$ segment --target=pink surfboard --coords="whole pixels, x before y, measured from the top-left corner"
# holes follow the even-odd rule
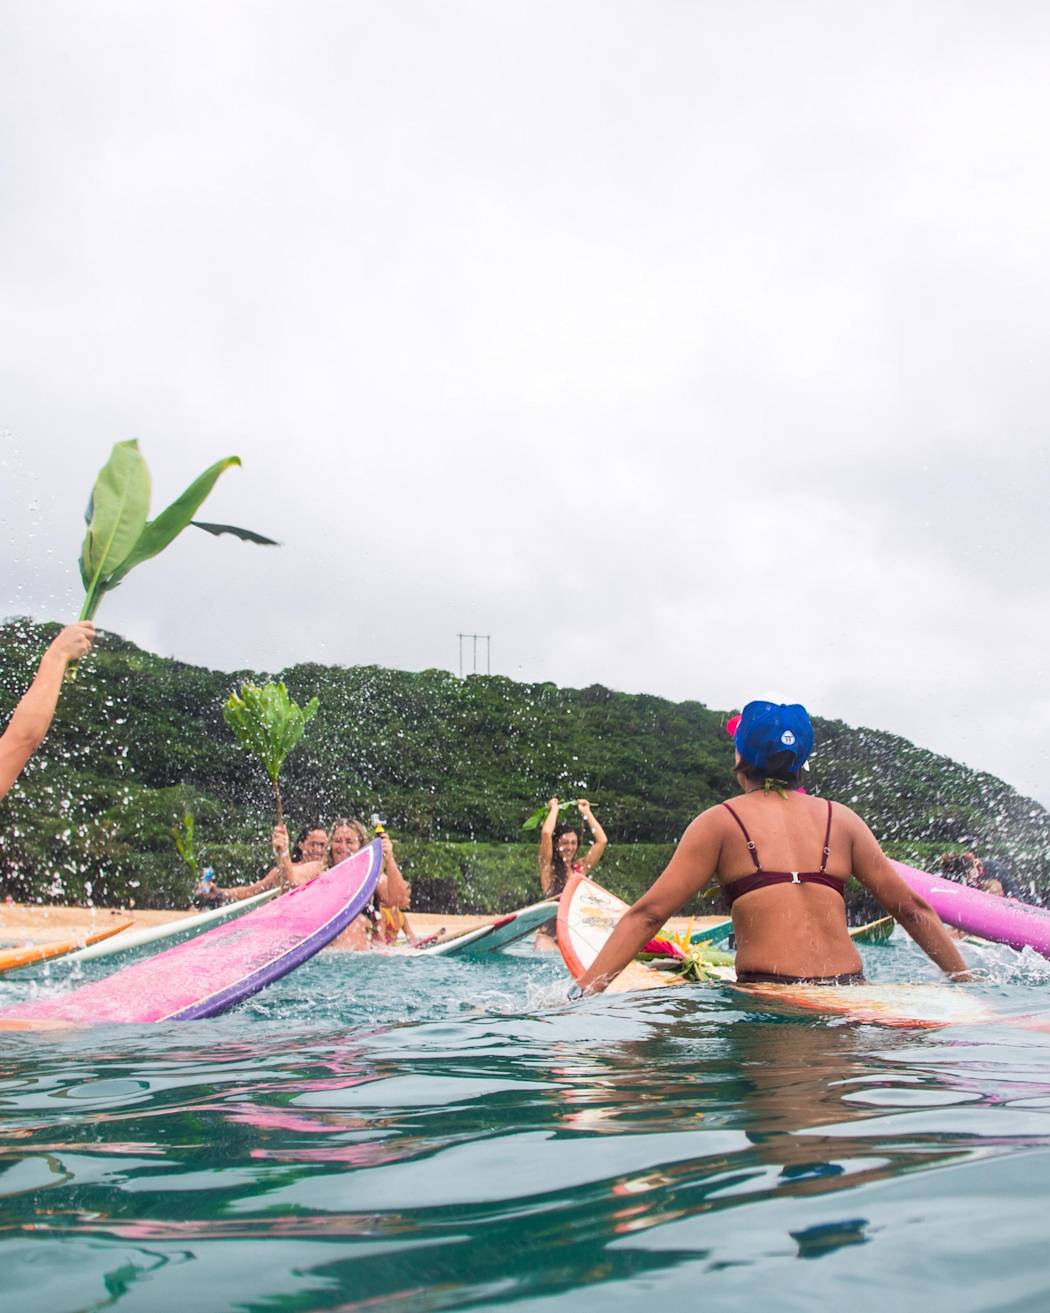
[[[927,900],[944,922],[965,932],[1017,948],[1030,947],[1050,959],[1050,911],[1010,898],[998,896],[918,870],[894,861],[892,865],[911,888]]]
[[[382,863],[381,841],[377,840],[315,879],[230,922],[104,978],[60,996],[10,1008],[0,1019],[0,1027],[13,1028],[69,1024],[136,1023],[204,1018],[220,1014],[295,969],[336,937],[362,911],[376,886]]]

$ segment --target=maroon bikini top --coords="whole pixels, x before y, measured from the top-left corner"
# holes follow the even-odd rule
[[[808,872],[789,872],[767,871],[762,869],[756,847],[739,816],[728,802],[722,804],[730,813],[742,831],[755,868],[755,874],[738,879],[722,887],[730,907],[736,899],[756,889],[783,883],[808,883],[824,885],[836,891],[844,898],[846,879],[827,875],[826,868],[828,858],[832,819],[832,803],[828,800],[827,826],[822,854],[822,861],[818,871]]]

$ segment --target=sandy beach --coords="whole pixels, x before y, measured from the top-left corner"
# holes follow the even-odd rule
[[[74,937],[79,938],[112,925],[114,921],[132,920],[135,927],[154,926],[192,914],[195,909],[167,910],[146,910],[119,908],[84,907],[61,904],[33,904],[5,903],[0,906],[0,942],[7,948],[49,943]],[[412,910],[409,915],[413,930],[420,936],[434,934],[444,929],[450,937],[474,929],[493,918],[486,915],[439,914]],[[718,923],[722,917],[695,918],[694,929]],[[668,924],[676,931],[686,929],[690,918],[675,918]]]

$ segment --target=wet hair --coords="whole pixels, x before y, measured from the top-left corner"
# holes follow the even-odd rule
[[[582,842],[580,831],[572,824],[558,824],[555,828],[552,835],[552,883],[548,896],[556,896],[561,894],[567,884],[570,872],[559,850],[558,844],[559,838],[570,832],[577,836],[578,842]]]
[[[984,874],[982,864],[973,851],[960,853],[945,852],[939,860],[942,875],[947,879],[965,883],[971,883],[971,877],[978,878]]]
[[[1012,884],[1011,871],[1006,862],[996,859],[985,859],[982,863],[984,870],[984,882],[997,881],[1009,897],[1009,891]]]
[[[734,773],[742,776],[751,784],[762,787],[768,779],[791,790],[797,790],[802,785],[802,770],[792,768],[797,760],[795,753],[783,752],[770,755],[763,767],[753,767],[742,759],[734,768]]]
[[[320,831],[327,834],[324,826],[318,822],[311,822],[302,827],[298,834],[292,847],[291,857],[293,862],[303,861],[302,846],[308,835],[316,831]]]
[[[327,851],[328,860],[331,861],[332,847],[336,830],[340,828],[348,828],[357,834],[361,847],[365,847],[370,841],[370,835],[363,823],[355,819],[344,817],[337,817],[331,822],[328,832],[329,837]]]

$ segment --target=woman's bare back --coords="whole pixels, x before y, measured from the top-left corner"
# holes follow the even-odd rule
[[[838,890],[819,883],[780,883],[750,890],[736,897],[732,909],[737,945],[737,970],[809,977],[846,975],[861,970],[861,960],[848,934],[844,900]],[[832,803],[829,850],[825,864],[823,851],[828,822],[828,801],[798,793],[752,792],[731,800],[728,808],[722,807],[722,842],[716,874],[722,887],[728,889],[756,874],[756,860],[763,872],[816,873],[821,871],[844,882],[852,873],[852,811]],[[743,828],[754,845],[753,858]]]

